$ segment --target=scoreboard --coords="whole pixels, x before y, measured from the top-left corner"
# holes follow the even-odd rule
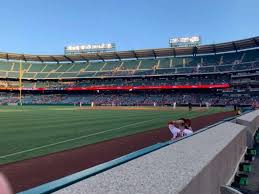
[[[76,54],[89,53],[93,53],[106,52],[115,51],[116,47],[115,43],[103,43],[99,44],[88,44],[82,45],[66,46],[64,49],[64,53],[67,54]]]
[[[169,41],[169,46],[172,47],[188,47],[197,46],[201,44],[201,37],[199,36],[192,36],[190,37],[182,37],[170,38]]]

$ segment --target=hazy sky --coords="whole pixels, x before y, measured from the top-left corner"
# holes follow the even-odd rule
[[[168,47],[168,43],[169,37],[200,35],[204,44],[208,44],[247,38],[259,35],[259,0],[160,0],[7,0],[0,0],[1,5],[0,8],[0,52],[10,52],[40,54],[62,54],[65,45],[71,45],[93,43],[104,43],[113,42],[117,44],[117,50],[127,50],[147,48],[153,48]]]

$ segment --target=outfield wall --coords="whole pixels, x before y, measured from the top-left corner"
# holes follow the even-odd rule
[[[98,174],[59,191],[56,193],[146,193],[179,193],[183,194],[196,193],[204,194],[213,193],[220,193],[220,186],[224,185],[228,182],[235,170],[241,157],[245,151],[248,143],[247,134],[249,130],[248,127],[238,124],[233,122],[225,122],[196,135],[182,140],[144,156],[114,168],[108,171]]]

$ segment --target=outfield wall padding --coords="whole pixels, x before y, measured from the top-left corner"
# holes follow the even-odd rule
[[[84,193],[179,193],[184,194],[195,193],[206,194],[210,193],[215,194],[220,193],[220,186],[226,184],[234,172],[235,168],[247,145],[247,126],[245,126],[231,122],[225,122],[193,136],[182,140],[151,153],[96,175],[58,191],[55,193],[69,193],[73,194]]]

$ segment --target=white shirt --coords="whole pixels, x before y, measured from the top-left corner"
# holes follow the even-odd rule
[[[169,124],[168,126],[170,131],[171,131],[172,134],[174,139],[178,136],[177,135],[182,131],[180,129],[176,127],[172,124]]]
[[[193,131],[192,131],[188,129],[184,129],[183,132],[183,136],[188,136],[193,134]]]

